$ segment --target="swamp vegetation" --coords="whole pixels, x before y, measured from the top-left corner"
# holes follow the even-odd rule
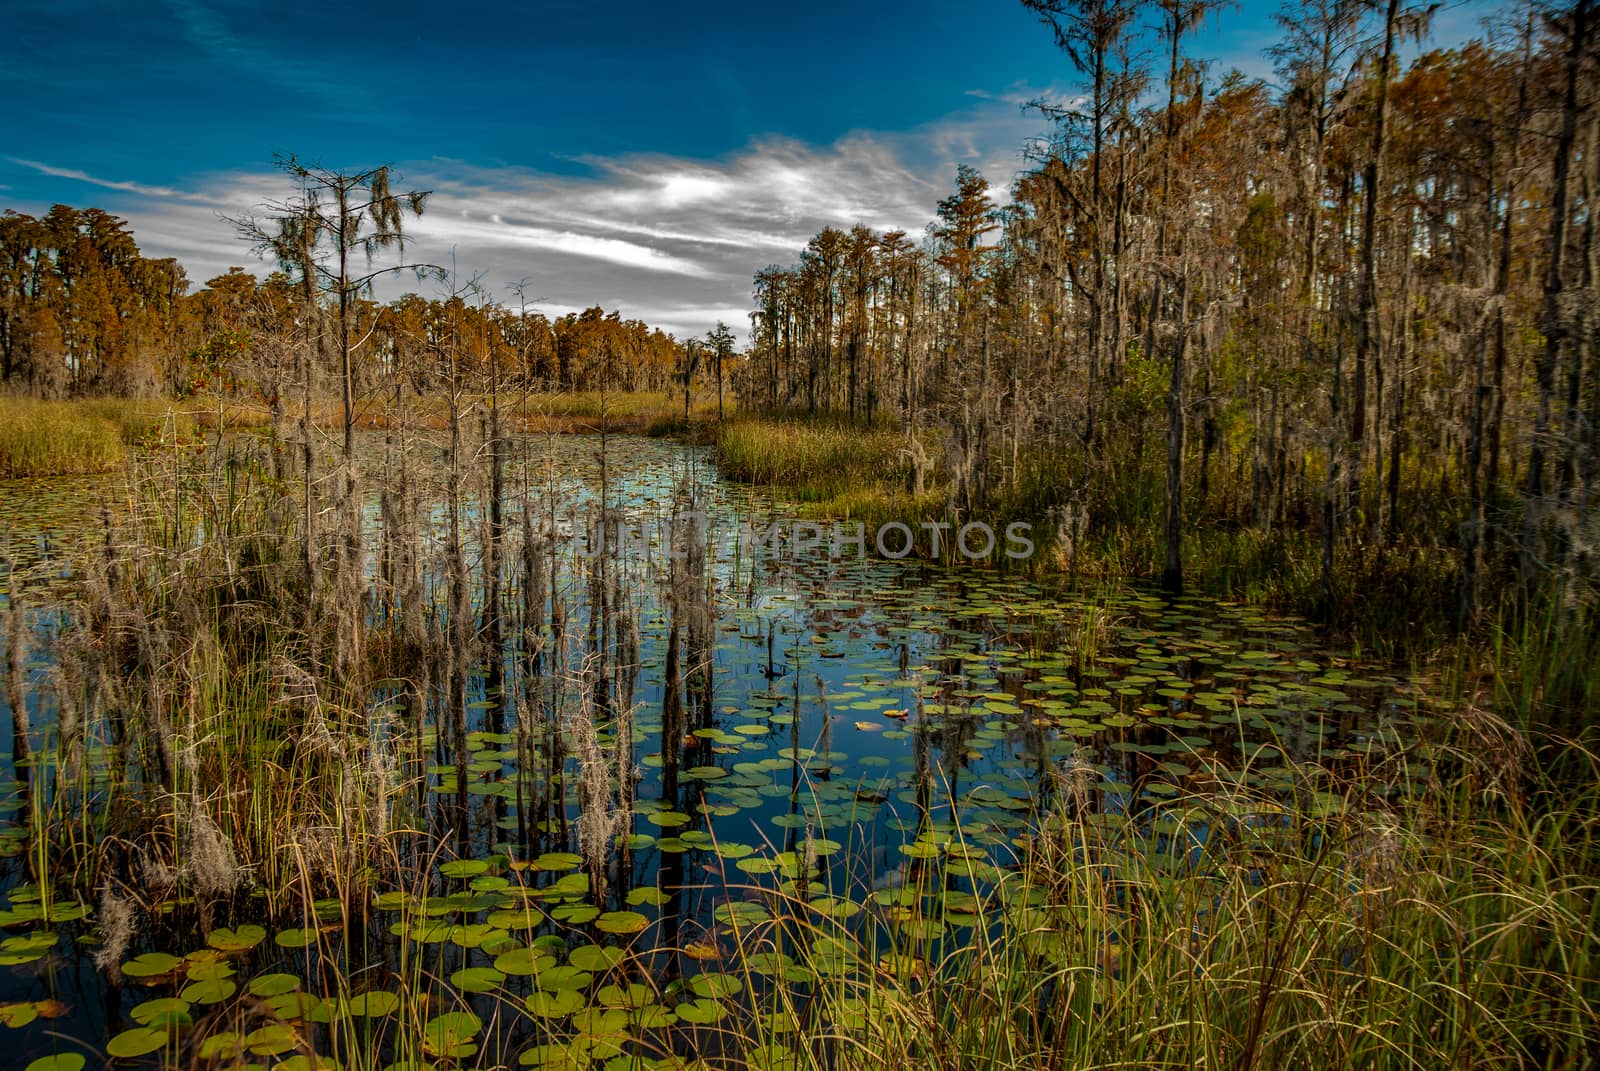
[[[470,425],[440,436],[401,414],[394,428],[358,436],[357,463],[386,480],[364,499],[354,590],[304,584],[297,485],[273,480],[265,435],[224,433],[170,453],[151,444],[116,497],[103,480],[32,495],[10,545],[6,689],[15,725],[4,831],[6,1020],[45,1068],[111,1060],[157,1067],[680,1066],[1070,1066],[1559,1064],[1580,1057],[1594,1024],[1592,789],[1553,802],[1522,734],[1473,700],[1335,653],[1309,624],[1241,604],[869,558],[760,554],[717,535],[782,516],[777,500],[720,478],[704,448],[648,438],[520,435],[496,446]],[[324,528],[312,551],[326,578],[343,543]],[[633,543],[596,538],[607,517],[651,534]],[[693,508],[714,518],[708,529],[671,522]]]
[[[36,1070],[497,1068],[1574,1068],[1594,1065],[1600,1028],[1600,751],[1596,476],[1600,474],[1594,203],[1600,184],[1593,4],[1516,8],[1477,44],[1400,59],[1427,17],[1403,4],[1308,4],[1283,19],[1282,92],[1233,74],[1217,79],[1185,51],[1210,3],[1028,0],[1085,84],[1073,108],[1039,103],[1052,128],[1004,204],[965,166],[925,237],[826,228],[792,266],[761,270],[746,353],[725,327],[686,341],[596,308],[553,319],[406,258],[407,227],[428,205],[385,167],[340,172],[280,158],[287,197],[231,224],[276,271],[225,273],[192,294],[176,262],[144,259],[121,220],[95,209],[0,218],[0,698],[12,723],[0,775],[0,1063]],[[801,546],[799,522],[1030,523],[1040,552],[1024,564]],[[437,296],[377,300],[388,276],[409,275]]]

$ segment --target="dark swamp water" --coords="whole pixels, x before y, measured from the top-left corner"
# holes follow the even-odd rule
[[[716,1051],[728,1021],[781,1016],[773,991],[806,1008],[836,980],[885,969],[918,977],[974,932],[1003,933],[1020,906],[993,899],[1031,838],[1064,809],[1117,837],[1132,864],[1174,873],[1194,863],[1226,807],[1199,821],[1172,802],[1213,786],[1247,786],[1312,815],[1347,807],[1348,795],[1300,776],[1299,767],[1406,770],[1370,787],[1375,794],[1413,790],[1426,771],[1383,761],[1417,739],[1426,706],[1411,683],[1324,651],[1310,626],[1245,606],[1163,598],[1130,587],[1075,594],[996,569],[808,554],[753,555],[730,534],[783,515],[782,503],[721,481],[699,448],[621,437],[607,444],[605,501],[644,535],[594,579],[578,537],[601,494],[597,439],[542,441],[509,482],[551,525],[540,617],[558,602],[566,628],[529,660],[527,621],[502,636],[498,673],[481,660],[468,672],[465,738],[432,706],[413,721],[396,686],[380,682],[368,712],[370,746],[393,756],[382,818],[398,863],[350,900],[324,895],[289,903],[251,876],[220,907],[201,912],[182,886],[149,889],[116,971],[94,962],[106,927],[98,892],[64,884],[35,830],[72,813],[89,841],[115,765],[112,727],[90,717],[67,753],[57,696],[57,635],[69,626],[78,550],[104,540],[105,522],[128,497],[120,477],[0,485],[0,526],[9,528],[7,559],[29,594],[3,640],[27,707],[26,740],[0,739],[0,1067],[314,1066],[319,1052],[350,1066],[649,1066],[652,1058]],[[711,521],[704,568],[674,582],[666,520],[687,490]],[[444,598],[438,561],[449,513],[434,501],[423,568],[435,608]],[[1279,814],[1252,802],[1227,818],[1245,831],[1276,826]],[[499,598],[526,605],[511,545]],[[482,553],[468,536],[475,614],[483,611]],[[585,789],[583,765],[602,760],[625,777]],[[284,830],[284,851],[314,841],[313,830]],[[801,916],[808,929],[798,942],[773,924]],[[865,1018],[871,1010],[844,1000],[825,1014]],[[376,535],[366,557],[370,577],[384,568]],[[786,1067],[779,1044],[753,1062]],[[482,519],[469,506],[461,523],[476,534]],[[374,501],[368,532],[384,522]]]

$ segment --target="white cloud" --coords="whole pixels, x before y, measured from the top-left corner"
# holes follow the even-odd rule
[[[1023,110],[1031,109],[1034,104],[1038,103],[1050,108],[1066,109],[1080,106],[1085,100],[1085,95],[1058,86],[1036,87],[1019,80],[1000,91],[981,89],[970,89],[965,91],[967,95],[981,100],[999,102]]]
[[[957,161],[980,166],[1002,196],[1021,163],[1018,146],[1043,124],[999,95],[934,124],[898,133],[857,132],[824,147],[776,136],[755,140],[743,150],[713,161],[649,154],[574,160],[587,174],[561,175],[439,158],[398,164],[405,187],[432,190],[425,215],[410,225],[409,257],[455,269],[458,279],[474,278],[509,305],[519,281],[554,314],[598,304],[683,336],[704,333],[721,319],[742,336],[747,332],[752,275],[769,263],[793,264],[806,242],[823,226],[901,229],[917,238],[952,185]],[[65,167],[22,161],[35,171],[125,195],[101,200],[66,188],[55,200],[99,204],[127,218],[146,255],[178,257],[196,285],[235,264],[265,272],[223,217],[240,217],[290,193],[292,184],[271,170],[184,176],[189,191],[96,177]],[[399,274],[384,284],[396,290],[415,283]]]
[[[82,182],[117,191],[136,194],[144,197],[165,198],[182,196],[180,191],[169,187],[148,185],[129,181],[110,180],[96,177],[80,170],[56,167],[45,163],[16,157],[7,157],[8,161],[47,176]]]

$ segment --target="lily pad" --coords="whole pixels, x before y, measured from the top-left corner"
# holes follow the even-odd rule
[[[107,1044],[106,1051],[109,1056],[121,1059],[135,1059],[157,1051],[168,1045],[169,1033],[165,1028],[137,1027],[122,1032],[110,1039]]]
[[[401,1000],[397,993],[381,990],[371,990],[351,997],[348,1004],[349,1014],[356,1017],[379,1018],[392,1014],[400,1008]]]
[[[250,950],[264,941],[267,935],[263,927],[247,923],[235,929],[221,928],[213,930],[207,937],[207,943],[210,947],[226,952],[242,952]]]
[[[558,1018],[571,1014],[585,1007],[587,1002],[583,994],[575,989],[562,989],[551,991],[539,990],[526,997],[525,1004],[528,1011],[534,1016],[547,1019]]]
[[[622,910],[607,912],[599,916],[595,921],[596,928],[609,934],[635,934],[645,929],[649,924],[649,919],[639,912]]]
[[[477,1047],[474,1040],[482,1029],[482,1021],[474,1014],[464,1011],[453,1011],[443,1013],[429,1020],[423,1028],[423,1047],[430,1055],[455,1059],[467,1058],[477,1052]]]
[[[86,1063],[86,1059],[81,1053],[70,1052],[49,1055],[35,1059],[26,1066],[25,1071],[82,1071]]]
[[[494,968],[477,966],[464,968],[451,974],[450,979],[451,984],[464,992],[487,993],[495,991],[505,980],[507,976]]]
[[[161,977],[173,973],[179,966],[181,962],[178,957],[162,952],[147,952],[122,965],[121,972],[128,977],[144,979]]]

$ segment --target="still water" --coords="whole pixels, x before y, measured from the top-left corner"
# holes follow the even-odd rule
[[[555,547],[541,619],[559,602],[569,653],[527,660],[528,619],[505,629],[498,673],[487,655],[466,678],[468,722],[463,754],[436,710],[408,726],[396,685],[381,683],[370,701],[373,720],[411,760],[394,821],[406,866],[365,889],[357,905],[323,897],[287,917],[269,890],[254,888],[199,916],[181,892],[151,894],[117,979],[95,963],[97,890],[56,886],[37,837],[60,786],[56,636],[68,623],[78,554],[100,546],[133,501],[122,477],[0,484],[7,567],[26,583],[21,681],[28,713],[27,763],[18,764],[16,732],[0,738],[0,1066],[70,1069],[114,1056],[131,1065],[310,1066],[311,1053],[365,1048],[373,1062],[553,1066],[715,1050],[725,1016],[757,1015],[775,986],[813,1000],[822,980],[898,963],[937,964],[942,949],[1007,924],[988,896],[1052,813],[1120,831],[1129,852],[1178,868],[1197,858],[1215,822],[1180,817],[1170,802],[1213,786],[1250,785],[1311,813],[1346,805],[1327,785],[1303,783],[1298,763],[1368,769],[1417,738],[1422,716],[1413,685],[1325,650],[1310,626],[1247,606],[1162,597],[1128,586],[1085,591],[990,568],[809,552],[755,555],[732,534],[785,516],[782,502],[721,481],[701,448],[643,438],[611,438],[601,479],[598,439],[571,437],[519,448],[506,485],[513,529],[527,499]],[[544,673],[540,702],[599,721],[599,746],[632,759],[631,811],[616,829],[604,896],[596,896],[580,842],[583,800],[573,742],[559,758],[558,799],[541,799],[552,734],[518,741],[518,680]],[[664,712],[673,616],[668,517],[689,497],[710,522],[701,667],[679,650],[690,709],[669,740]],[[608,604],[631,661],[598,707],[555,674],[581,677],[586,638],[606,631],[578,551],[600,499],[642,537],[612,562]],[[74,775],[91,801],[111,762],[109,727],[91,723]],[[480,489],[469,489],[461,513],[476,615],[483,613]],[[814,923],[804,949],[776,935],[752,953],[751,933],[808,911]],[[427,510],[427,562],[437,563],[450,512],[437,496]],[[375,498],[368,511],[368,577],[381,575],[383,512]],[[500,598],[522,605],[512,546]],[[445,581],[438,565],[424,566],[437,613]],[[402,1043],[400,1021],[417,1022],[422,1054]],[[1246,829],[1275,821],[1257,810],[1233,816]]]

